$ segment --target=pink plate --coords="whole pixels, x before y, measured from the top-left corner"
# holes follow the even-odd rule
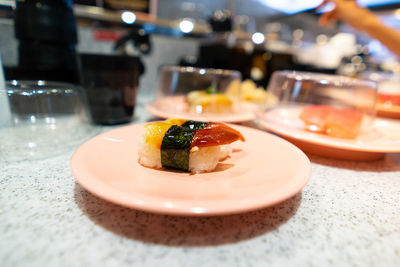
[[[189,112],[187,104],[184,96],[171,96],[158,99],[146,106],[147,111],[153,115],[157,117],[166,119],[169,118],[176,118],[191,119],[201,121],[228,122],[243,122],[250,121],[255,119],[254,105],[247,104],[249,105],[243,104],[238,107],[236,107],[234,113],[211,114],[213,113],[197,113]]]
[[[143,124],[137,124],[116,129],[97,136],[85,143],[76,150],[71,159],[71,166],[72,174],[80,185],[98,197],[120,205],[150,212],[180,215],[217,215],[238,213],[252,210],[276,204],[291,197],[300,191],[307,183],[311,174],[311,165],[309,160],[303,152],[288,142],[280,138],[262,131],[242,126],[231,125],[244,135],[246,142],[236,142],[232,144],[234,150],[231,157],[218,164],[215,172],[196,174],[174,171],[160,170],[144,167],[138,163],[138,139],[142,132]]]
[[[400,152],[400,122],[395,120],[376,118],[370,130],[361,134],[355,139],[346,139],[336,138],[321,134],[311,132],[304,130],[304,125],[299,116],[301,108],[289,108],[283,107],[273,109],[267,112],[258,114],[260,124],[266,129],[280,135],[296,145],[304,151],[320,155],[334,158],[354,160],[374,160],[383,157],[385,153],[396,153]]]

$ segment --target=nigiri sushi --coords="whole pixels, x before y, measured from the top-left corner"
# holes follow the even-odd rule
[[[245,141],[245,139],[241,133],[225,124],[212,122],[206,122],[178,119],[170,119],[165,121],[149,123],[144,126],[144,132],[139,141],[139,163],[146,167],[159,168],[169,168],[196,173],[211,171],[215,169],[219,161],[229,156],[232,150],[229,144],[238,140]]]
[[[378,93],[377,102],[379,104],[383,104],[383,105],[391,107],[392,106],[400,106],[400,94],[394,94]]]
[[[306,125],[306,129],[310,131],[326,134],[330,136],[341,138],[352,139],[357,137],[360,132],[363,118],[363,114],[357,110],[351,109],[338,109],[333,107],[321,105],[322,106],[308,106],[304,108],[300,114],[300,117]]]

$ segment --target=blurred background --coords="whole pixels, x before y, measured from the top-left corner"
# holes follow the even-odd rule
[[[137,84],[139,96],[143,102],[151,101],[156,91],[159,71],[163,65],[174,65],[233,69],[241,71],[243,79],[251,79],[259,86],[266,88],[272,73],[276,70],[289,69],[355,76],[367,71],[400,72],[400,66],[396,57],[377,41],[345,24],[338,23],[325,27],[319,26],[318,19],[323,11],[315,9],[322,1],[280,0],[223,0],[219,1],[203,0],[189,1],[167,0],[84,0],[80,1],[60,0],[0,0],[0,51],[6,80],[20,79],[57,81],[98,86],[107,82],[97,80],[91,73],[102,72],[111,80],[133,79],[132,83]],[[387,25],[400,28],[400,1],[390,0],[362,0],[358,2],[374,11]],[[123,77],[123,72],[135,74],[133,78]],[[109,73],[117,67],[118,73]]]

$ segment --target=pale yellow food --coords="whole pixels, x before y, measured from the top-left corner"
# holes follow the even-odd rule
[[[246,80],[242,82],[241,87],[241,96],[242,100],[257,103],[263,103],[265,100],[267,95],[266,91],[262,88],[257,88],[256,84],[252,81],[250,80]]]
[[[233,111],[233,102],[232,97],[226,94],[219,93],[215,94],[209,94],[204,91],[194,91],[187,94],[187,99],[189,104],[189,108],[191,112],[200,113],[228,113]]]
[[[238,81],[233,81],[229,86],[227,90],[227,94],[230,95],[240,96],[240,99],[243,101],[252,103],[257,104],[266,104],[271,105],[277,103],[277,98],[266,91],[262,87],[258,87],[252,80],[248,79],[242,82]]]
[[[246,103],[250,103],[258,105],[264,104],[262,105],[272,106],[278,103],[277,97],[266,91],[261,87],[257,87],[256,83],[249,79],[245,80],[246,81],[235,80],[230,83],[227,88],[226,93],[221,93],[211,94],[204,91],[192,91],[187,96],[187,100],[189,104],[189,111],[197,113],[229,113],[233,112],[234,102],[241,101]]]

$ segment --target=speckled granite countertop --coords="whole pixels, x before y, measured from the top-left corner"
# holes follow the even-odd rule
[[[400,154],[387,155],[383,160],[368,162],[356,162],[333,160],[310,155],[313,171],[310,181],[303,190],[292,198],[275,206],[243,214],[217,217],[181,217],[157,215],[121,207],[102,200],[90,194],[76,183],[70,172],[69,161],[74,149],[66,149],[62,153],[43,159],[17,162],[4,160],[0,162],[0,266],[231,266],[400,266]],[[147,118],[142,107],[135,114],[141,114],[140,122]]]

